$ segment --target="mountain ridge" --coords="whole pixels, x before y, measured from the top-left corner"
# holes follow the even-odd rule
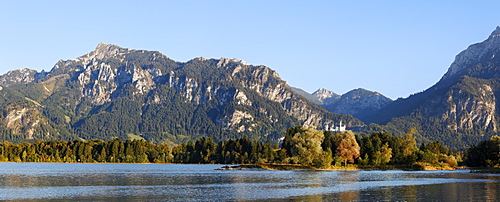
[[[364,126],[362,122],[348,115],[333,114],[319,107],[291,90],[287,83],[280,78],[277,72],[267,67],[251,65],[240,59],[215,59],[195,58],[186,62],[177,62],[157,51],[136,50],[125,48],[110,44],[100,43],[94,50],[74,59],[58,61],[51,70],[38,77],[37,72],[29,71],[26,75],[28,79],[20,80],[13,74],[0,77],[12,82],[1,91],[16,99],[0,103],[0,108],[6,116],[0,117],[0,128],[10,131],[7,140],[18,141],[22,140],[91,138],[108,139],[117,137],[125,139],[130,135],[137,135],[157,143],[172,142],[178,143],[204,135],[213,135],[215,139],[238,137],[246,135],[255,139],[270,139],[275,141],[285,134],[287,128],[299,125],[321,128],[325,125],[330,125],[341,120],[351,127]],[[43,121],[21,121],[23,119]]]

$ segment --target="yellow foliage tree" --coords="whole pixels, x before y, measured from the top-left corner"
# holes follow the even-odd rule
[[[306,165],[320,167],[325,167],[330,165],[332,160],[331,155],[324,151],[321,145],[324,139],[324,135],[322,131],[310,127],[299,131],[293,135],[291,143],[292,143],[292,153],[302,165]]]
[[[375,152],[375,157],[374,161],[375,165],[383,165],[387,163],[391,160],[392,156],[392,150],[393,149],[389,148],[389,144],[386,142],[380,149],[380,150]]]

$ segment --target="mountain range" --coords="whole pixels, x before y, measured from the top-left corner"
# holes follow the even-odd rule
[[[102,43],[94,50],[75,59],[57,62],[49,72],[26,69],[13,70],[1,76],[0,125],[1,139],[15,142],[54,139],[80,139],[143,138],[156,143],[176,144],[204,136],[213,136],[215,140],[246,136],[256,139],[264,139],[277,140],[286,133],[286,129],[297,125],[321,127],[335,124],[341,121],[349,127],[362,127],[364,123],[350,115],[331,113],[294,92],[279,76],[276,72],[267,67],[250,65],[242,60],[225,58],[217,59],[196,58],[184,63],[175,61],[156,51],[135,50]]]
[[[308,93],[298,88],[290,87],[273,69],[260,65],[251,65],[240,59],[221,58],[217,59],[196,58],[186,62],[177,62],[157,51],[137,50],[101,43],[93,51],[71,60],[59,60],[49,72],[26,69],[12,70],[0,77],[0,139],[14,142],[61,139],[82,139],[143,138],[156,143],[177,144],[203,136],[213,136],[215,140],[246,136],[256,139],[277,141],[284,135],[287,129],[298,125],[315,127],[321,129],[343,122],[349,128],[363,129],[365,133],[382,130],[402,137],[410,128],[415,128],[418,142],[441,141],[454,150],[460,150],[499,133],[500,106],[497,98],[500,94],[500,26],[485,41],[472,45],[458,54],[446,73],[435,85],[419,93],[393,101],[379,93],[359,88],[340,95],[322,88],[313,93]]]

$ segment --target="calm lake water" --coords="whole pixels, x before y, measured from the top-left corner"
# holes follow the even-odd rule
[[[0,163],[0,200],[28,200],[32,201],[69,200],[116,201],[249,201],[276,200],[319,201],[372,201],[379,200],[402,201],[427,201],[431,200],[448,201],[500,201],[500,175],[486,174],[472,174],[465,170],[453,171],[265,171],[226,171],[214,170],[222,165],[175,165],[153,164],[81,164],[37,163]]]

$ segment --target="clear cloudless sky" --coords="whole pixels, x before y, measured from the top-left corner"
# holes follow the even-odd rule
[[[115,1],[14,1],[0,0],[0,75],[14,69],[27,68],[49,71],[59,59],[73,59],[91,51],[101,42],[134,49],[157,50],[177,61],[185,62],[196,57],[215,58],[240,58],[251,64],[268,66],[276,71],[292,86],[301,88],[311,93],[321,87],[342,94],[356,88],[363,88],[381,93],[393,99],[422,91],[435,84],[447,70],[457,54],[472,44],[485,40],[500,23],[500,1],[463,1],[451,0],[435,1],[431,0],[415,1],[388,0],[374,1],[363,0],[351,1],[283,1],[279,0],[225,1],[212,0],[202,1],[183,0],[179,1],[129,1],[125,0]]]

